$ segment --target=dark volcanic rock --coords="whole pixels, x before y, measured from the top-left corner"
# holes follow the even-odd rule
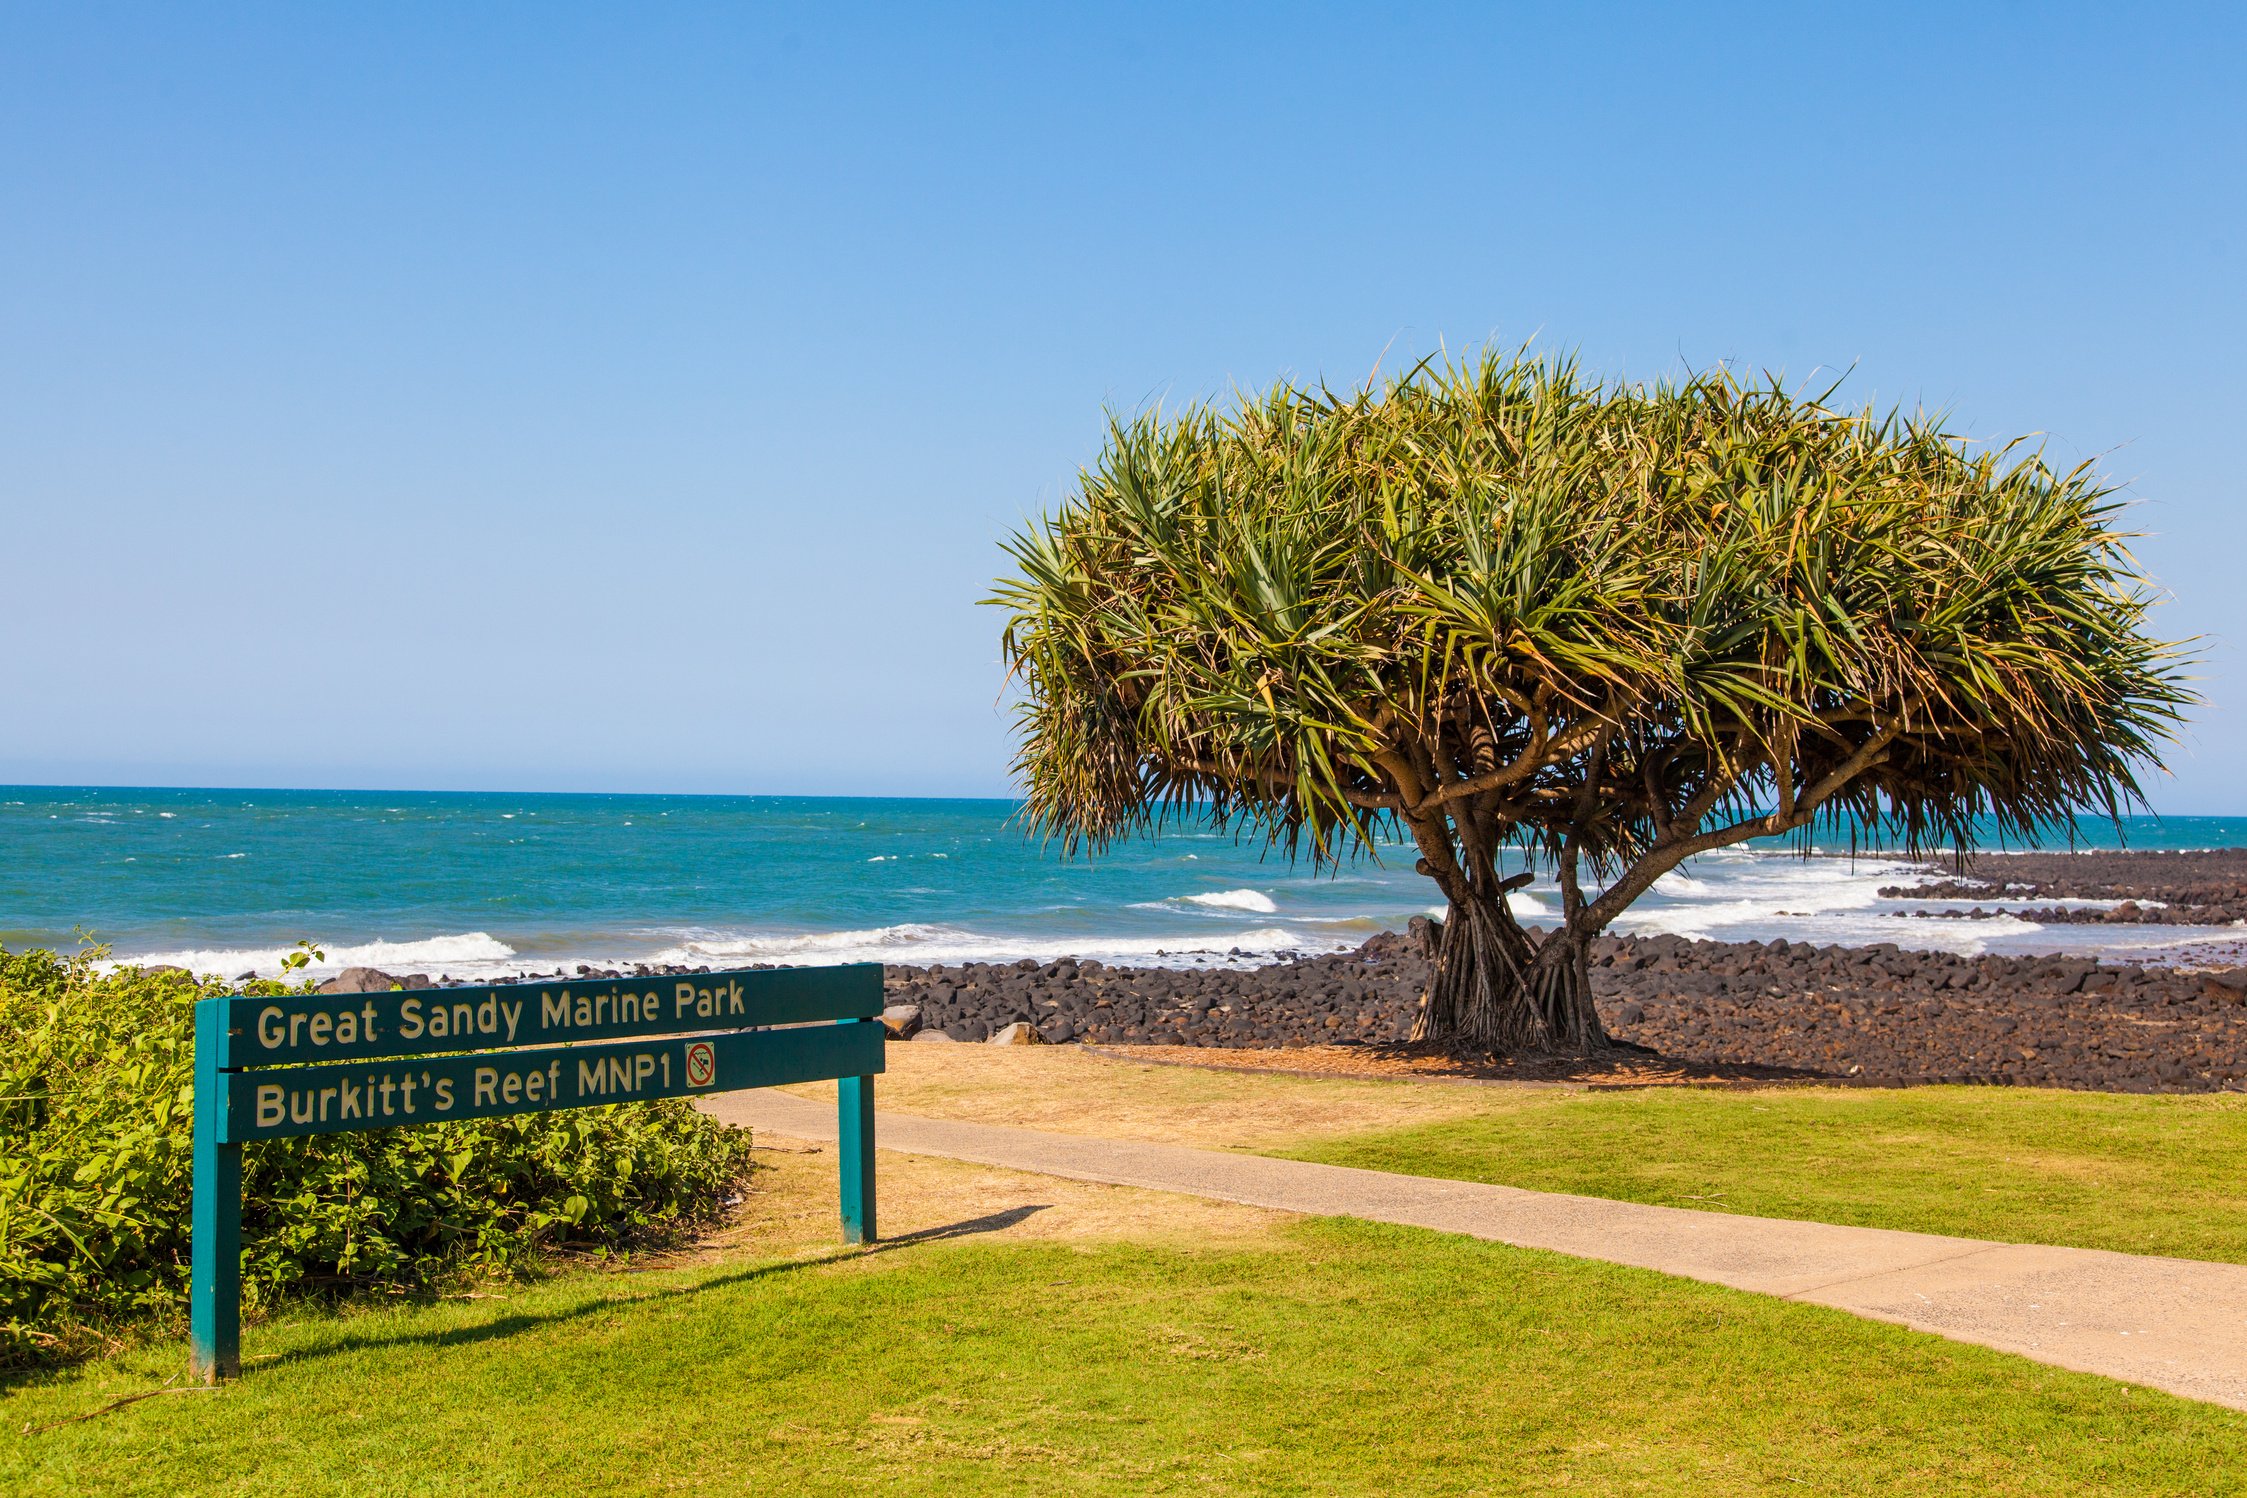
[[[2060,956],[1970,957],[1904,950],[1893,942],[1850,948],[1797,942],[1711,943],[1660,936],[1595,940],[1590,953],[1594,992],[1611,1033],[1682,1062],[1775,1068],[1889,1084],[1953,1081],[2132,1091],[2247,1091],[2247,967],[2213,963],[2198,970],[2111,964]],[[1434,925],[1417,919],[1408,933],[1378,935],[1356,951],[1239,970],[1115,968],[1089,959],[886,968],[887,1003],[921,1010],[922,1038],[983,1041],[1013,1023],[1027,1024],[1044,1042],[1260,1048],[1393,1043],[1407,1038],[1428,976]],[[2247,849],[2210,852],[1986,855],[1903,894],[2011,906],[2063,898],[2135,902],[2099,919],[2247,921]],[[322,986],[325,992],[428,986],[428,977],[353,969]],[[666,976],[706,970],[663,965]]]
[[[2184,851],[2090,851],[2078,853],[1985,854],[1970,856],[1959,869],[1930,868],[1922,882],[1884,887],[1878,892],[1884,898],[1976,901],[2043,924],[2131,924],[2224,925],[2247,918],[2247,849]],[[2081,909],[2038,904],[2057,899],[2113,901],[2112,907]],[[1956,916],[1962,912],[1913,912],[1926,915]]]
[[[401,980],[377,969],[366,967],[351,967],[318,985],[315,991],[322,994],[344,994],[386,992],[401,986]]]
[[[2207,972],[2105,965],[2066,957],[1968,957],[1906,951],[1889,942],[1862,949],[1788,942],[1713,944],[1663,936],[1599,939],[1592,948],[1593,988],[1612,1033],[1682,1061],[1770,1066],[1889,1084],[1959,1081],[2132,1091],[2247,1090],[2247,969]],[[1408,1036],[1429,966],[1419,936],[1383,934],[1353,952],[1240,971],[971,964],[886,970],[889,1002],[918,1004],[930,1025],[960,1040],[983,1040],[1008,1023],[1028,1019],[1048,1042],[1254,1047],[1396,1042]]]

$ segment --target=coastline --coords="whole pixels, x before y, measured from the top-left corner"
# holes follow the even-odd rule
[[[2114,961],[2064,953],[1965,955],[1900,943],[1718,942],[1666,934],[1601,936],[1592,949],[1594,994],[1612,1036],[1658,1054],[1660,1063],[1706,1073],[1870,1085],[1969,1083],[2148,1092],[2247,1091],[2247,934],[2225,926],[2213,940],[2167,949],[2161,962]],[[1066,956],[987,962],[884,965],[889,1002],[919,1011],[907,1025],[955,1043],[978,1043],[1019,1022],[1044,1042],[1221,1053],[1346,1049],[1401,1062],[1428,966],[1419,934],[1379,933],[1350,950],[1253,965],[1139,966]],[[1922,881],[1952,900],[2086,900],[2098,927],[2165,924],[2164,911],[2247,909],[2247,849],[2212,854],[1985,855],[1958,871],[1927,868]],[[723,965],[584,965],[512,975],[520,981],[693,974]],[[326,981],[329,989],[445,986],[451,975],[357,969]],[[1897,921],[1905,929],[1944,925],[1932,916]],[[1553,1075],[1582,1075],[1563,1063]]]
[[[689,926],[588,912],[561,931],[513,925],[431,936],[402,933],[315,942],[326,954],[313,977],[362,966],[444,982],[490,983],[590,969],[658,972],[875,961],[896,967],[1093,959],[1116,967],[1242,969],[1351,951],[1369,937],[1441,911],[1424,879],[1358,870],[1334,879],[1291,877],[1271,867],[1211,869],[1189,852],[1180,862],[1217,887],[1161,899],[1123,898],[1106,909],[1082,902],[994,908],[964,884],[953,908],[939,886],[913,889],[918,908],[845,910],[870,924],[839,929],[717,917]],[[2073,853],[1985,854],[1961,864],[1758,850],[1706,858],[1664,878],[1611,928],[1619,936],[1857,946],[1886,942],[1910,950],[1959,955],[2067,955],[2116,962],[2187,964],[2234,960],[2247,951],[2247,849],[2187,853],[2086,850]],[[223,940],[241,924],[230,917],[200,943],[193,927],[168,942],[121,943],[115,962],[175,966],[237,979],[274,976],[294,948],[268,925],[259,947]],[[1558,894],[1536,883],[1510,897],[1517,918],[1530,927],[1551,921]],[[279,931],[323,936],[336,920],[283,916]],[[1139,883],[1174,888],[1184,877],[1165,870]],[[877,887],[860,893],[863,905],[880,900]],[[742,908],[763,911],[750,890]]]
[[[1441,903],[1402,847],[1322,871],[1203,824],[1175,824],[1091,858],[1064,858],[1024,837],[1011,802],[21,788],[0,792],[0,944],[73,949],[82,930],[123,961],[272,977],[302,938],[328,953],[318,977],[355,965],[483,982],[521,973],[640,964],[718,967],[871,961],[914,966],[1072,957],[1140,967],[1246,967],[1346,950]],[[2129,922],[2071,914],[2042,923],[1988,910],[2092,907],[2098,898],[2015,901],[1882,898],[1882,889],[1927,886],[1955,872],[1948,856],[1856,850],[1835,832],[1806,858],[1790,844],[1753,844],[1703,857],[1668,875],[1626,912],[1617,933],[1737,941],[1882,942],[1970,955],[2057,950],[2115,960],[2174,961],[2176,949],[2232,933],[2184,924],[2176,901],[2162,919]],[[2141,818],[2082,830],[2092,852],[2053,856],[2078,872],[2124,841],[2134,848],[2247,847],[2247,818]],[[1560,903],[1549,879],[1512,897],[1518,919],[1550,924]],[[2038,855],[1991,854],[1982,863],[2022,867]]]
[[[1649,1052],[1584,1066],[1566,1061],[1499,1068],[1495,1075],[1631,1080],[1651,1062],[1722,1076],[1893,1086],[1939,1083],[2040,1086],[2130,1092],[2247,1092],[2247,968],[2113,965],[2072,958],[1963,957],[1909,952],[1889,944],[1860,947],[1701,942],[1660,937],[1595,939],[1592,956],[1594,996],[1612,1036]],[[1110,967],[1095,960],[885,968],[888,1003],[913,1009],[900,1040],[979,1044],[1018,1024],[1042,1043],[1223,1052],[1345,1048],[1402,1061],[1428,967],[1417,935],[1382,934],[1355,951],[1244,970]],[[425,987],[428,977],[358,971],[330,984]],[[584,977],[633,975],[589,968]]]
[[[2246,976],[2247,848],[1985,853],[1963,861],[1752,853],[1697,864],[1636,908],[1595,949],[1594,990],[1611,1033],[1686,1066],[1777,1069],[1785,1075],[1859,1082],[1967,1081],[2134,1090],[2226,1090],[2247,1087]],[[867,960],[883,962],[894,1001],[921,1007],[930,1029],[970,1043],[1023,1020],[1050,1042],[1244,1051],[1328,1046],[1395,1047],[1408,1036],[1426,965],[1401,931],[1431,892],[1388,879],[1308,886],[1246,861],[1224,866],[1207,838],[1192,838],[1183,854],[1145,855],[1116,899],[1138,936],[1077,941],[1053,930],[1025,943],[985,934],[958,959],[908,926],[672,947],[682,961],[536,960],[486,936],[477,962],[332,960],[306,974],[334,984],[342,975],[383,988],[661,974]],[[902,859],[971,872],[1013,852],[940,846],[888,832],[897,850],[829,870],[871,906]],[[1551,911],[1532,885],[1515,910],[1531,926]],[[596,950],[613,922],[587,926],[576,950]],[[846,834],[822,827],[811,844],[825,858]],[[1780,932],[1754,940],[1701,937],[1742,927]],[[195,970],[234,979],[241,971],[195,962]],[[1143,890],[1187,891],[1150,902]]]

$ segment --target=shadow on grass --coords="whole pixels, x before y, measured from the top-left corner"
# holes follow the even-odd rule
[[[806,1258],[753,1266],[671,1289],[620,1294],[597,1293],[585,1303],[550,1313],[508,1315],[486,1324],[439,1332],[391,1334],[345,1330],[323,1345],[274,1355],[256,1356],[246,1361],[244,1374],[290,1363],[306,1362],[363,1349],[420,1344],[438,1346],[474,1344],[572,1320],[611,1306],[691,1296],[709,1290],[929,1244],[1005,1231],[1049,1208],[1051,1204],[1028,1204],[1010,1209],[877,1241],[873,1245],[841,1247]],[[8,1396],[68,1378],[82,1364],[0,1368],[0,1396]],[[415,1296],[396,1303],[397,1308],[442,1304],[438,1297]],[[691,1266],[681,1265],[671,1272],[686,1272]],[[116,1351],[132,1346],[122,1342]]]
[[[1050,1209],[1050,1204],[1029,1204],[955,1223],[882,1240],[859,1251],[863,1253],[878,1253],[932,1242],[1001,1231],[1017,1225],[1041,1211]]]
[[[580,1303],[548,1312],[507,1314],[485,1323],[436,1331],[389,1333],[345,1327],[319,1345],[246,1360],[244,1375],[275,1367],[311,1362],[363,1350],[418,1346],[437,1348],[475,1345],[567,1323],[623,1305],[659,1303],[914,1247],[1004,1231],[1049,1208],[1049,1204],[1029,1204],[860,1246],[840,1247],[808,1257],[746,1267],[670,1288],[616,1293],[594,1290]]]

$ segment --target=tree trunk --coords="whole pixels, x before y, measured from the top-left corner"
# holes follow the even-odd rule
[[[1587,1054],[1610,1046],[1592,1000],[1585,943],[1563,930],[1533,944],[1499,896],[1473,891],[1451,897],[1434,956],[1434,968],[1411,1039],[1482,1052],[1563,1051]]]

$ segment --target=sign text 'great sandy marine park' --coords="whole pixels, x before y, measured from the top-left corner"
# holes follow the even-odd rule
[[[356,994],[212,998],[198,1003],[191,1336],[194,1363],[209,1378],[232,1376],[239,1364],[240,1147],[262,1139],[430,1123],[832,1079],[838,1079],[844,1235],[848,1242],[874,1238],[872,1077],[883,1070],[880,966],[848,966]]]

